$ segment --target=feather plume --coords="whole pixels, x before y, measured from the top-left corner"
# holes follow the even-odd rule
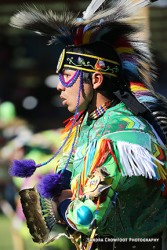
[[[55,42],[62,42],[66,45],[73,44],[73,32],[72,32],[76,25],[76,15],[71,12],[65,10],[61,14],[53,11],[52,10],[44,11],[39,9],[38,10],[36,6],[33,7],[26,5],[24,9],[20,11],[12,17],[11,16],[10,25],[16,28],[20,28],[29,30],[33,31],[42,35],[50,36],[52,41],[53,36]]]
[[[142,103],[147,107],[150,112],[151,110],[151,117],[146,117],[150,124],[152,124],[152,125],[157,132],[164,144],[167,144],[167,112],[166,114],[167,106],[167,102],[166,98],[161,96],[162,95],[157,94],[152,90],[149,89],[143,84],[135,82],[131,82],[130,85],[131,90],[140,103]]]
[[[105,1],[106,0],[92,0],[91,2],[83,14],[83,19],[87,19],[94,14]]]
[[[118,21],[118,20],[124,22],[128,22],[134,18],[136,18],[136,15],[139,10],[144,7],[151,3],[149,0],[141,0],[137,1],[129,0],[120,0],[118,1],[110,1],[110,4],[106,5],[106,8],[103,9],[98,11],[89,17],[84,21],[85,24],[89,22],[93,22],[101,19],[102,20],[106,22],[110,22],[111,20],[113,21],[114,19]]]
[[[90,4],[89,4],[87,8],[83,13],[83,19],[85,20],[91,18],[93,19],[91,20],[95,20],[99,15],[101,19],[102,18],[103,18],[109,14],[109,12],[111,16],[112,14],[111,6],[113,9],[114,7],[119,9],[120,7],[121,9],[123,5],[126,9],[126,11],[122,13],[124,17],[129,17],[129,15],[136,15],[136,13],[139,9],[147,6],[154,2],[158,1],[156,0],[140,0],[133,2],[135,1],[129,0],[122,0],[115,2],[104,0],[92,0]],[[108,14],[107,12],[105,7],[108,7]],[[117,12],[113,10],[114,15]],[[97,13],[97,16],[96,18],[94,14]],[[104,15],[101,16],[102,12]],[[101,8],[101,11],[98,10],[100,10]]]

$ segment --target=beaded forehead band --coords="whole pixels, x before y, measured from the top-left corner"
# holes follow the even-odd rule
[[[116,61],[107,59],[92,55],[75,52],[69,52],[64,49],[61,54],[58,61],[56,73],[59,73],[62,69],[63,67],[67,67],[73,69],[82,70],[88,72],[100,72],[103,74],[107,74],[117,78],[121,69],[120,63]]]
[[[81,78],[81,71],[80,70],[76,70],[73,76],[67,81],[65,81],[63,74],[59,73],[58,76],[59,74],[59,79],[60,81],[64,87],[71,87],[77,80],[80,75]],[[83,84],[83,79],[82,82]]]

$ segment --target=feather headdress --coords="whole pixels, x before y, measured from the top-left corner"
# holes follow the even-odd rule
[[[148,68],[154,68],[150,52],[148,48],[148,42],[143,39],[143,41],[139,35],[138,27],[131,24],[136,23],[136,14],[141,8],[146,6],[156,0],[140,0],[136,1],[130,0],[109,1],[103,0],[93,0],[87,8],[82,17],[79,17],[69,11],[65,11],[61,14],[58,13],[51,10],[45,11],[36,9],[38,8],[26,6],[24,10],[20,11],[15,15],[11,19],[10,25],[17,28],[21,28],[31,30],[42,35],[46,35],[49,36],[49,44],[58,44],[65,47],[70,46],[79,46],[92,43],[99,41],[105,42],[111,45],[121,58],[123,70],[126,76],[129,72],[146,83],[148,83]],[[150,75],[154,76],[154,72]]]
[[[11,18],[10,25],[17,28],[21,28],[31,30],[41,35],[49,36],[49,44],[53,44],[65,48],[63,54],[68,55],[68,48],[71,47],[75,48],[87,46],[97,43],[106,44],[107,47],[111,49],[114,59],[102,57],[103,66],[92,69],[106,74],[107,69],[110,69],[109,74],[117,78],[121,74],[122,79],[128,82],[141,82],[150,89],[148,92],[158,100],[151,87],[150,78],[154,79],[154,65],[147,41],[144,37],[141,40],[141,32],[136,17],[137,12],[155,0],[121,0],[117,1],[99,0],[93,0],[81,17],[77,16],[69,11],[65,11],[60,14],[50,10],[46,11],[40,10],[35,7],[25,6],[25,9],[19,12]],[[152,112],[151,120],[158,119],[158,126],[161,125],[159,119],[160,115],[159,110],[159,105],[153,105],[153,102],[148,102],[149,98],[145,98],[146,101],[142,101],[137,96],[139,92],[131,90],[131,93],[126,92],[122,100],[127,105],[131,105],[135,114],[147,113],[148,110]],[[71,138],[78,120],[77,121],[77,110],[69,130],[64,142],[56,154],[45,163],[37,164],[33,161],[24,161],[15,162],[10,174],[15,175],[19,172],[21,177],[32,175],[36,168],[45,165],[57,156],[60,151]],[[74,68],[78,69],[81,65],[83,70],[90,71],[89,67],[89,63],[76,62]],[[96,65],[99,59],[97,54],[97,56],[84,55],[84,59],[90,62],[90,58],[96,61]],[[57,70],[59,72],[64,65],[64,61],[70,68],[70,64],[64,56],[62,61],[58,61],[61,62]],[[78,128],[76,127],[75,137],[71,142],[72,147],[71,154],[75,144]],[[73,53],[73,57],[79,59],[78,53]],[[113,63],[119,69],[113,73],[114,68]],[[61,173],[55,178],[60,182]],[[164,135],[163,131],[167,129],[166,124],[162,131],[162,138]],[[164,142],[167,140],[166,133]],[[150,76],[148,78],[148,72],[150,72]],[[115,93],[115,95],[120,95],[120,93]],[[167,119],[163,116],[163,121]],[[154,118],[153,110],[156,115]],[[70,158],[69,158],[66,165],[67,166]],[[136,104],[136,112],[134,109]],[[106,64],[105,69],[103,64]],[[78,100],[79,103],[79,95]]]

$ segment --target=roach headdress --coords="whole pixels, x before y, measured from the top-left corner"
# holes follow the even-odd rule
[[[139,18],[136,18],[137,12],[155,0],[140,0],[136,1],[130,0],[117,0],[113,1],[97,0],[92,1],[82,16],[78,16],[68,11],[64,11],[60,14],[51,10],[47,11],[40,10],[35,7],[25,6],[24,10],[20,11],[15,15],[11,19],[10,25],[17,28],[21,28],[31,30],[41,35],[49,37],[49,44],[54,44],[55,48],[63,47],[57,66],[57,73],[60,73],[64,66],[76,70],[76,72],[72,80],[68,83],[66,87],[70,87],[80,76],[80,86],[78,96],[78,100],[75,113],[73,117],[69,122],[66,131],[66,136],[62,145],[52,158],[43,163],[37,164],[32,160],[15,161],[10,171],[12,175],[23,177],[31,176],[38,167],[45,165],[57,156],[60,151],[70,145],[69,157],[63,170],[55,176],[56,182],[51,189],[55,190],[62,181],[61,177],[70,162],[81,122],[82,115],[80,116],[78,109],[82,87],[82,72],[100,72],[111,77],[111,88],[114,83],[114,89],[113,94],[127,105],[135,115],[141,115],[151,123],[165,144],[167,139],[166,112],[166,102],[159,98],[152,89],[151,82],[155,77],[154,65],[147,40],[140,33],[144,31],[139,26]],[[50,195],[42,193],[47,198],[53,194],[49,190]],[[78,48],[81,48],[83,52],[78,52]],[[52,179],[49,176],[46,182]],[[63,82],[60,74],[60,80]]]
[[[61,55],[57,69],[58,73],[64,65],[75,69],[79,69],[91,72],[96,71],[100,71],[105,74],[110,74],[117,78],[120,73],[120,61],[121,59],[122,69],[125,77],[130,73],[145,82],[147,82],[148,76],[148,67],[153,66],[152,60],[147,41],[139,35],[140,31],[136,22],[136,18],[137,12],[155,0],[140,0],[136,1],[130,0],[109,1],[101,0],[93,0],[87,8],[82,17],[79,17],[68,11],[64,11],[60,14],[50,10],[45,12],[34,7],[27,7],[12,17],[10,23],[13,27],[27,29],[42,35],[49,36],[49,44],[54,44],[63,47],[65,49]],[[82,46],[96,43],[97,42],[102,42],[101,46],[107,44],[107,50],[115,51],[113,57],[106,58],[106,56],[98,55],[98,52],[92,56],[87,54],[81,55],[75,52],[68,52],[68,46]],[[115,52],[118,54],[116,59]]]

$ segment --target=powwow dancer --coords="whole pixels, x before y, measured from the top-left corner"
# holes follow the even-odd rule
[[[119,238],[126,239],[160,238],[167,226],[167,198],[167,163],[166,159],[167,153],[166,145],[167,139],[167,103],[165,99],[154,92],[151,83],[155,77],[155,69],[148,42],[139,36],[139,29],[135,18],[137,11],[154,1],[144,0],[135,1],[130,0],[108,1],[92,1],[84,13],[82,18],[78,18],[70,12],[64,12],[60,15],[51,11],[46,12],[29,7],[15,15],[11,20],[11,25],[18,28],[28,29],[50,37],[50,44],[64,47],[57,64],[57,71],[60,80],[57,87],[64,105],[75,115],[69,119],[64,131],[64,136],[62,145],[49,161],[38,164],[31,160],[14,161],[10,171],[11,176],[28,177],[32,175],[36,168],[46,165],[63,150],[63,155],[54,173],[46,176],[33,189],[23,190],[20,193],[22,205],[33,240],[40,243],[48,241],[49,233],[60,222],[67,226],[69,236],[78,249],[88,249],[96,247],[95,241],[104,241],[97,243],[98,249],[105,249],[113,245],[105,239]],[[133,245],[129,242],[117,242],[113,244],[117,249],[130,249]],[[141,239],[136,245],[137,249],[141,249],[143,243]],[[158,241],[157,249],[161,249],[161,240]],[[153,245],[149,243],[146,249],[153,249]],[[165,233],[164,235],[163,246],[165,250]]]

